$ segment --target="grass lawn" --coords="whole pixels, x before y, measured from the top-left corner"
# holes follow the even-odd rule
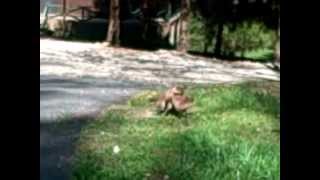
[[[256,49],[258,50],[248,51],[243,54],[244,59],[245,58],[252,59],[254,59],[259,62],[260,60],[260,62],[273,61],[274,59],[274,51],[270,49]]]
[[[118,179],[139,180],[145,179],[204,180],[233,180],[280,179],[280,122],[279,117],[280,111],[279,96],[258,83],[247,83],[238,85],[224,86],[198,87],[188,89],[186,93],[194,98],[194,106],[191,112],[182,117],[157,115],[153,113],[152,102],[157,93],[147,91],[132,98],[125,105],[112,107],[96,121],[94,121],[82,130],[81,138],[78,143],[73,168],[73,180],[98,180],[103,179],[114,180]],[[115,146],[120,148],[118,153],[114,151]]]

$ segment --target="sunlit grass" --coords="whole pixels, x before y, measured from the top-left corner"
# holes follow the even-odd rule
[[[279,143],[279,134],[273,131],[279,129],[279,99],[267,93],[261,93],[253,90],[245,85],[236,86],[201,88],[193,88],[187,93],[195,99],[194,106],[195,110],[183,117],[155,115],[149,117],[134,115],[135,109],[148,108],[153,105],[148,94],[131,99],[128,103],[127,109],[113,109],[84,129],[77,147],[77,151],[73,169],[73,179],[128,179],[132,180],[151,179],[180,179],[205,180],[217,179],[221,180],[240,179],[279,179],[280,160]],[[113,151],[114,146],[119,146],[120,150],[117,154]]]

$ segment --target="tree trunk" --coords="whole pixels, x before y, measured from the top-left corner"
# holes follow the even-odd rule
[[[208,54],[208,51],[209,43],[205,42],[204,44],[204,48],[203,52],[204,54]]]
[[[110,0],[110,8],[109,21],[107,38],[107,42],[111,44],[112,45],[116,45],[116,46],[120,45],[120,21],[119,17],[120,7],[119,0]]]
[[[177,50],[183,52],[187,52],[188,48],[189,48],[188,39],[188,23],[190,11],[190,5],[191,7],[190,0],[182,0],[181,3],[182,10],[181,19],[181,25],[179,30],[180,32],[180,38],[177,46]]]
[[[175,34],[176,30],[176,24],[172,24],[174,25],[171,25],[169,35],[169,42],[171,46],[174,46],[175,44],[175,40],[176,32]]]
[[[277,46],[276,49],[276,61],[280,63],[280,19],[279,17],[278,31],[278,41],[276,45]]]
[[[64,39],[66,32],[66,0],[63,0],[63,10],[62,8],[63,14],[63,29],[62,36]]]
[[[176,48],[178,48],[180,42],[181,34],[180,29],[181,31],[181,20],[179,20],[178,19],[177,23],[176,27],[177,25],[176,30],[176,39],[175,44],[176,42],[175,46],[176,44]]]
[[[216,56],[221,56],[222,43],[223,39],[223,32],[224,26],[223,21],[220,20],[218,24],[218,28],[216,38],[216,42],[215,46],[214,53]]]

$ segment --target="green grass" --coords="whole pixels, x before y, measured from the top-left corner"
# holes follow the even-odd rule
[[[245,53],[237,52],[235,54],[236,57],[241,57],[246,59],[255,60],[261,62],[273,61],[274,57],[274,50],[270,49],[255,49],[257,50],[247,51],[243,52]]]
[[[132,180],[153,179],[162,179],[167,175],[170,179],[193,180],[217,179],[222,180],[239,179],[244,180],[267,179],[280,179],[280,170],[279,133],[274,131],[280,129],[279,120],[279,97],[273,96],[267,92],[262,92],[253,86],[248,84],[239,85],[203,88],[191,88],[187,93],[195,99],[194,110],[182,117],[157,115],[147,116],[139,115],[142,109],[146,110],[151,109],[153,96],[146,93],[132,98],[124,108],[113,108],[96,121],[92,122],[89,126],[82,130],[82,135],[78,144],[73,169],[73,179],[82,180],[88,179],[92,180],[105,179],[128,179]],[[121,148],[119,154],[114,154],[112,148],[117,145]]]

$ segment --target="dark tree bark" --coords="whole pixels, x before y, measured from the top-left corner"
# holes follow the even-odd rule
[[[218,24],[218,25],[217,29],[218,28],[216,36],[216,42],[215,46],[214,53],[216,56],[221,56],[222,43],[223,39],[223,33],[224,25],[223,21],[220,20]]]
[[[208,49],[209,45],[206,41],[204,44],[204,48],[203,52],[204,54],[208,54]]]
[[[190,1],[191,0],[181,0],[182,13],[181,14],[181,24],[180,29],[177,30],[180,31],[180,38],[177,45],[177,50],[183,52],[187,52],[188,48],[189,48],[188,37],[188,23],[190,11],[191,6]]]
[[[66,0],[63,0],[63,7],[62,12],[63,10],[62,14],[63,12],[63,28],[62,37],[65,37],[66,31]]]
[[[278,41],[276,45],[276,61],[279,62],[280,62],[280,19],[279,17],[278,31]]]
[[[143,17],[142,16],[143,20],[142,18],[143,24],[143,34],[142,36],[145,41],[147,38],[148,27],[150,18],[150,16],[149,1],[147,0],[143,0],[142,3],[142,8],[141,6]]]
[[[110,8],[109,21],[107,38],[107,42],[111,44],[116,46],[120,45],[120,21],[119,17],[120,11],[120,5],[119,0],[110,0]]]

